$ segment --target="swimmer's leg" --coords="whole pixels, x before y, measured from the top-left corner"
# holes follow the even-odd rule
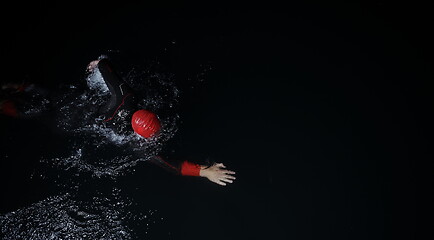
[[[3,100],[0,101],[0,113],[8,116],[23,119],[35,119],[45,115],[49,115],[49,111],[51,110],[51,103],[50,94],[49,90],[36,84],[32,83],[8,83],[2,85],[2,92],[6,92]]]

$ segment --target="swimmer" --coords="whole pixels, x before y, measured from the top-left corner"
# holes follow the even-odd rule
[[[114,123],[121,121],[128,122],[132,126],[128,129],[143,138],[158,137],[161,127],[159,117],[154,113],[147,109],[138,109],[137,104],[137,100],[135,95],[133,89],[124,82],[107,57],[103,57],[89,63],[86,69],[87,73],[93,73],[96,69],[100,72],[105,83],[110,93],[110,98],[108,102],[99,109],[103,123],[109,126],[120,126]],[[223,163],[215,163],[210,166],[202,165],[187,161],[174,163],[166,161],[160,156],[155,156],[149,161],[167,170],[183,176],[190,176],[203,177],[214,183],[225,186],[229,183],[233,183],[235,179],[235,172],[227,169]]]

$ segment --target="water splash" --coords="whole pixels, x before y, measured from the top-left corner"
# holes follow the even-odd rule
[[[96,94],[100,96],[104,96],[109,94],[109,89],[104,80],[100,72],[97,67],[95,70],[86,77],[86,82],[89,89],[95,91]]]
[[[104,105],[110,97],[101,86],[103,79],[97,73],[87,77],[88,89],[82,89],[73,85],[68,86],[66,93],[56,100],[56,104],[59,109],[56,122],[58,128],[69,134],[70,140],[66,149],[62,149],[58,156],[49,156],[42,159],[43,163],[62,170],[74,170],[78,172],[90,172],[95,178],[104,176],[117,177],[125,174],[140,161],[145,161],[159,154],[165,143],[173,137],[177,130],[177,123],[179,119],[179,115],[176,110],[180,95],[179,91],[173,80],[171,75],[153,72],[148,69],[139,71],[137,68],[130,71],[124,79],[136,92],[136,96],[139,100],[137,109],[147,109],[156,113],[159,117],[162,127],[159,134],[154,137],[146,139],[139,136],[133,132],[128,117],[131,112],[122,110],[117,113],[119,117],[109,122],[102,121],[103,117],[99,115],[99,107]]]
[[[0,216],[0,228],[2,235],[2,239],[86,239],[90,238],[97,239],[137,239],[137,234],[128,226],[137,225],[148,228],[157,223],[161,222],[162,217],[158,215],[156,210],[149,209],[142,212],[133,211],[135,205],[132,200],[122,195],[120,189],[113,188],[110,194],[110,198],[105,197],[106,193],[97,192],[92,196],[82,199],[75,194],[67,193],[49,197],[46,199],[26,207]]]
[[[36,177],[51,181],[64,192],[31,205],[0,216],[1,239],[84,239],[88,238],[103,239],[144,239],[137,236],[137,229],[144,230],[146,235],[154,224],[162,220],[156,210],[140,211],[133,210],[135,203],[129,198],[121,195],[119,189],[113,188],[112,192],[89,194],[84,200],[78,193],[95,180],[116,182],[118,178],[132,172],[137,164],[159,154],[167,141],[171,139],[178,130],[177,125],[179,118],[176,108],[181,94],[170,75],[155,72],[150,69],[142,70],[135,68],[124,79],[136,92],[139,99],[138,108],[146,108],[158,114],[162,125],[161,131],[157,137],[145,139],[133,133],[128,122],[122,121],[109,123],[117,125],[115,130],[110,126],[102,122],[98,112],[100,106],[104,105],[109,99],[108,91],[101,84],[103,80],[98,72],[93,75],[86,76],[86,88],[81,88],[80,83],[71,85],[63,86],[62,94],[52,99],[52,105],[56,112],[55,120],[57,128],[63,131],[62,141],[67,141],[60,148],[53,148],[40,160],[41,166],[31,178]],[[119,114],[129,114],[120,110]]]

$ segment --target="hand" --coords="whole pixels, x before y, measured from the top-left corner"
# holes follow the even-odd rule
[[[97,65],[99,61],[100,60],[96,60],[92,61],[88,64],[87,69],[88,72],[92,72],[95,68]]]
[[[236,178],[230,174],[235,174],[235,172],[227,170],[223,163],[217,163],[208,168],[205,168],[200,170],[200,176],[208,178],[210,181],[223,186],[226,186],[226,183],[232,183]]]

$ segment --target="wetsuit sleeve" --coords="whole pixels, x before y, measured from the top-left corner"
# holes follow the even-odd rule
[[[134,108],[135,104],[134,95],[133,90],[125,83],[121,77],[115,70],[111,62],[107,59],[101,59],[98,63],[97,67],[101,74],[111,94],[109,102],[101,108],[100,112],[107,116],[105,121],[109,121],[113,118],[117,111],[121,109],[121,108],[130,110]]]
[[[160,156],[157,156],[149,160],[152,163],[157,165],[162,168],[175,174],[181,175],[184,176],[200,176],[200,170],[201,168],[199,164],[194,163],[187,161],[174,162],[170,162],[164,159]]]
[[[101,59],[98,63],[98,69],[100,72],[105,82],[111,93],[111,94],[116,95],[120,95],[118,96],[125,95],[123,94],[121,86],[125,84],[119,74],[115,71],[114,67],[108,59]]]

